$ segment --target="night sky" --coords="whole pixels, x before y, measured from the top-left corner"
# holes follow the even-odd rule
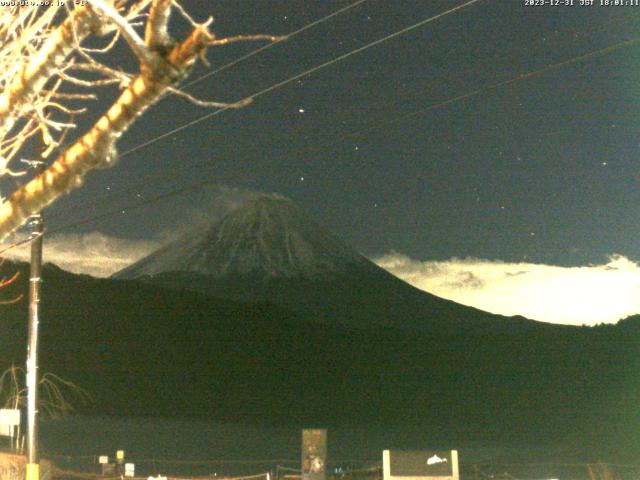
[[[170,96],[150,110],[120,141],[119,152],[127,152],[114,169],[90,174],[85,186],[47,209],[48,226],[52,230],[122,208],[120,214],[62,230],[66,232],[100,232],[121,238],[148,239],[184,230],[206,217],[215,218],[246,191],[278,192],[291,198],[318,221],[370,258],[396,251],[413,258],[436,261],[455,257],[572,266],[607,262],[607,255],[618,254],[640,261],[640,201],[638,153],[640,145],[640,6],[578,6],[525,6],[525,0],[481,0],[476,3],[265,94],[243,109],[225,111],[140,149],[141,144],[212,112]],[[460,0],[370,1],[184,89],[201,99],[235,101],[394,32],[466,2]],[[188,0],[181,3],[198,21],[214,15],[216,36],[256,33],[287,34],[354,2],[249,0],[241,1]],[[198,66],[186,84],[264,44],[245,43],[213,48],[207,54],[211,67]],[[139,202],[202,181],[211,182],[205,187],[133,210]],[[90,114],[83,116],[80,131],[87,129],[118,92],[106,89]],[[123,49],[110,61],[133,67],[131,55]],[[176,21],[173,29],[179,39],[187,33],[185,22]]]

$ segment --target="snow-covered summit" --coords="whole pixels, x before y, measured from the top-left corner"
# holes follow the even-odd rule
[[[136,278],[171,272],[189,272],[218,277],[238,275],[265,277],[310,277],[349,270],[354,267],[373,268],[371,263],[324,228],[314,222],[290,200],[283,196],[275,194],[262,194],[248,201],[206,230],[183,238],[164,247],[114,275],[117,278]]]

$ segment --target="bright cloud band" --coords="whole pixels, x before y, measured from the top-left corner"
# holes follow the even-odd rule
[[[490,312],[509,316],[516,315],[552,323],[593,325],[600,323],[614,323],[620,319],[640,312],[640,265],[621,255],[612,255],[607,264],[572,267],[565,267],[527,263],[510,263],[477,259],[452,259],[444,261],[419,261],[395,252],[373,260],[381,267],[417,288],[460,303]],[[159,247],[162,242],[142,240],[125,240],[93,232],[86,234],[70,234],[47,237],[45,244],[45,261],[51,262],[68,271],[106,277],[136,261]],[[7,257],[28,261],[29,246],[6,251]]]
[[[419,261],[397,253],[391,253],[375,260],[378,265],[407,282],[418,288],[459,303],[502,315],[520,315],[537,320],[563,324],[592,325],[600,323],[613,323],[624,317],[640,312],[640,265],[623,256],[613,255],[606,264],[575,267],[565,267],[525,263],[508,263],[478,259],[453,259],[445,261]]]

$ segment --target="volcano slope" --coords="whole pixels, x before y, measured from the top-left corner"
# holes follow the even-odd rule
[[[312,321],[369,329],[380,327],[393,327],[403,330],[456,335],[465,332],[507,331],[544,329],[547,325],[517,317],[499,317],[443,299],[419,290],[396,278],[367,259],[310,218],[288,199],[274,194],[257,196],[210,227],[186,236],[162,248],[114,275],[114,279],[133,279],[177,289],[197,291],[214,297],[253,302],[268,302],[282,307]]]

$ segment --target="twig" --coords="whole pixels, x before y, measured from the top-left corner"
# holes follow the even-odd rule
[[[167,90],[173,94],[185,98],[195,105],[203,107],[226,108],[226,109],[231,108],[235,109],[237,108],[241,108],[253,102],[253,98],[249,97],[233,103],[226,103],[211,101],[205,101],[198,99],[190,94],[177,88],[171,87]]]
[[[238,42],[253,41],[257,41],[266,40],[274,42],[280,42],[286,40],[288,36],[277,36],[262,34],[257,34],[255,35],[242,35],[218,39],[214,39],[209,42],[209,45],[217,46],[226,45],[232,43]]]
[[[147,49],[143,41],[138,35],[126,19],[121,16],[117,10],[103,0],[88,0],[89,4],[102,15],[106,17],[111,22],[117,26],[122,35],[142,64],[151,67],[154,61],[153,57]]]

